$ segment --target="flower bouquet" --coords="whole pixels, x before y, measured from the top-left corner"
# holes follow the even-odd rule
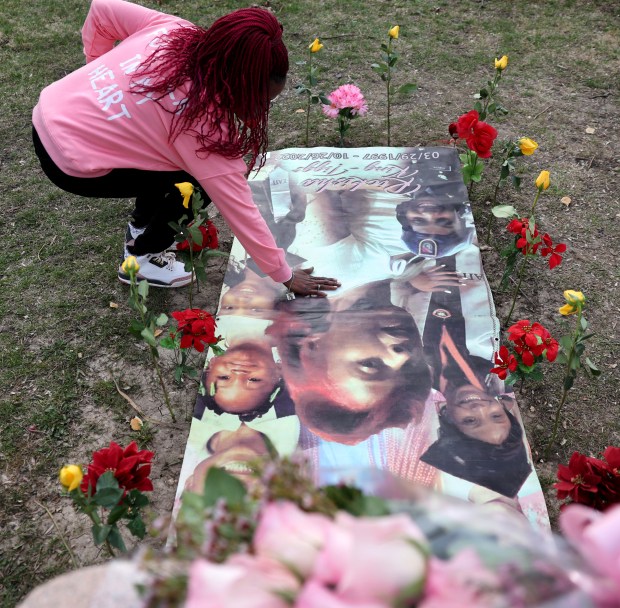
[[[293,458],[256,464],[255,480],[247,486],[217,467],[209,470],[202,495],[185,492],[175,526],[175,546],[162,555],[147,551],[131,565],[146,576],[141,601],[143,606],[278,608],[376,608],[409,607],[427,608],[578,607],[618,605],[602,603],[616,587],[608,571],[593,574],[575,552],[546,533],[536,533],[525,519],[500,507],[478,507],[406,484],[378,470],[330,471],[331,479],[363,478],[364,487],[372,488],[373,496],[341,481],[317,487],[309,477],[304,460]],[[593,588],[606,590],[597,598],[591,592]]]

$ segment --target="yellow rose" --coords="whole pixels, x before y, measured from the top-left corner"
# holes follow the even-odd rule
[[[579,291],[571,290],[564,291],[564,296],[567,303],[559,309],[559,313],[565,316],[577,313],[583,306],[585,303],[585,297],[583,293]]]
[[[309,47],[310,51],[313,53],[319,52],[324,46],[324,45],[320,43],[319,38],[315,38],[315,40],[313,41]]]
[[[518,140],[518,144],[522,154],[527,156],[532,155],[537,148],[538,148],[538,144],[530,138],[525,137]]]
[[[508,62],[508,57],[509,56],[505,55],[498,59],[496,57],[494,64],[496,69],[502,71],[507,68]]]
[[[567,302],[577,304],[581,304],[585,303],[585,298],[584,294],[580,291],[570,290],[565,290],[563,294]]]
[[[400,29],[398,25],[395,25],[388,31],[390,38],[394,39],[398,39],[399,35],[399,29]]]
[[[540,173],[535,182],[535,184],[539,190],[545,190],[549,188],[550,184],[550,172],[543,169]]]
[[[66,465],[60,470],[59,477],[60,484],[68,491],[70,492],[79,487],[83,477],[83,473],[81,467],[77,465]]]
[[[135,256],[129,256],[122,262],[121,268],[124,273],[129,275],[134,274],[138,272],[140,268],[140,266]]]
[[[178,183],[174,185],[178,188],[183,198],[183,205],[185,208],[189,208],[189,202],[192,195],[194,191],[194,187],[192,183],[188,182],[184,182],[182,183]]]

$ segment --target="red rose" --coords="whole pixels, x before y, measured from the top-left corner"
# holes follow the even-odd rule
[[[497,132],[495,128],[488,124],[479,120],[479,114],[475,109],[457,118],[456,126],[458,137],[466,140],[468,147],[475,152],[481,158],[487,158],[491,156],[491,150],[493,143],[497,136]]]
[[[448,128],[450,136],[455,139],[458,139],[458,130],[457,123],[452,123],[451,122]]]
[[[151,472],[151,461],[154,455],[152,451],[139,450],[136,443],[132,442],[124,449],[114,442],[111,442],[109,447],[93,453],[93,462],[88,465],[87,473],[82,480],[81,487],[82,492],[86,494],[90,485],[94,495],[98,479],[105,472],[112,471],[121,488],[126,492],[132,489],[143,491],[153,491],[153,484],[148,477]]]
[[[203,352],[206,344],[216,344],[219,340],[215,335],[216,322],[211,314],[201,309],[187,309],[183,311],[176,311],[171,314],[177,320],[178,330],[182,332],[180,347],[182,349],[194,347],[199,352]]]
[[[215,226],[209,219],[205,224],[200,225],[199,229],[202,235],[202,243],[200,244],[193,242],[193,252],[199,252],[206,248],[215,249],[219,246],[217,229]],[[188,240],[177,243],[176,249],[180,251],[189,251],[189,244]]]
[[[466,141],[469,148],[477,153],[480,158],[489,158],[491,155],[491,149],[498,134],[496,129],[487,123],[478,121],[474,126],[472,134],[468,137]]]
[[[474,124],[478,122],[479,118],[479,114],[475,109],[469,112],[460,116],[457,120],[456,127],[458,137],[462,139],[466,139],[471,134]]]
[[[529,218],[523,218],[521,219],[514,219],[510,221],[506,228],[508,232],[516,234],[521,235],[522,233],[527,227],[529,223]]]

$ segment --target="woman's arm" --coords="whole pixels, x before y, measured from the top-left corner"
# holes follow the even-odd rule
[[[91,6],[82,29],[82,37],[86,62],[91,62],[112,49],[117,41],[121,41],[138,31],[146,27],[170,21],[174,17],[122,0],[92,0]]]

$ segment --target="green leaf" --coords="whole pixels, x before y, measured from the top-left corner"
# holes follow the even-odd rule
[[[371,69],[376,72],[376,73],[381,74],[387,71],[387,66],[384,64],[373,63],[372,65],[371,63]]]
[[[129,506],[124,504],[120,504],[113,508],[108,516],[107,520],[107,524],[113,525],[127,513]]]
[[[511,205],[497,205],[491,209],[492,213],[495,217],[502,218],[510,218],[517,215],[517,210]]]
[[[156,318],[155,322],[158,327],[162,327],[163,326],[168,322],[168,318],[166,314],[162,313]]]
[[[520,376],[516,374],[512,373],[506,378],[504,382],[505,386],[511,386],[518,380]]]
[[[500,180],[505,180],[510,174],[510,167],[506,161],[502,166],[500,172]]]
[[[176,348],[177,347],[177,343],[175,339],[174,339],[168,335],[164,336],[166,337],[161,338],[159,342],[159,346],[163,348],[172,350]]]
[[[111,471],[108,471],[99,477],[96,488],[96,492],[93,498],[93,500],[96,504],[106,508],[112,509],[117,506],[123,495],[123,490],[119,488],[118,482]]]
[[[476,163],[474,170],[471,175],[471,177],[472,181],[476,182],[480,182],[481,181],[484,168],[484,165],[481,163]]]
[[[489,114],[495,113],[495,112],[497,108],[497,104],[493,102],[488,105],[487,110]]]
[[[587,357],[585,359],[585,363],[590,370],[591,372],[594,376],[598,376],[601,374],[601,370]]]
[[[479,94],[479,98],[483,99],[487,98],[489,94],[487,89],[485,88],[484,88],[480,90]]]
[[[156,339],[153,333],[150,329],[145,327],[141,332],[140,334],[143,339],[151,346],[155,348],[156,348],[158,344]]]
[[[597,334],[593,333],[588,334],[582,335],[578,337],[578,341],[584,341],[589,339],[595,336]]]
[[[401,85],[398,89],[398,93],[402,95],[409,95],[414,93],[417,89],[417,85],[413,83],[407,83],[403,85]]]
[[[561,337],[558,341],[563,350],[567,353],[572,349],[573,342],[573,338],[569,335],[566,335]]]
[[[520,190],[520,189],[522,178],[516,175],[512,175],[512,179],[513,185],[514,186],[516,190]]]
[[[148,282],[145,280],[138,282],[137,290],[139,295],[144,299],[146,299],[148,295],[149,287]]]
[[[110,531],[107,539],[111,546],[115,548],[124,553],[126,553],[127,549],[120,533],[120,532],[116,526],[113,526]]]
[[[108,536],[113,526],[107,525],[98,525],[94,524],[91,529],[95,545],[98,546],[104,543]]]
[[[389,514],[390,512],[386,502],[380,498],[364,495],[362,491],[355,487],[344,485],[331,485],[324,488],[328,498],[337,506],[339,510],[343,510],[356,516],[381,516]]]
[[[241,505],[246,495],[246,488],[239,480],[222,469],[213,466],[207,473],[203,494],[203,504],[208,507],[214,505],[218,499],[224,499],[228,505]]]
[[[474,109],[479,112],[480,115],[482,112],[482,105],[478,100],[474,105]]]
[[[570,390],[572,387],[574,383],[574,377],[571,375],[567,375],[564,380],[563,385],[564,390]]]
[[[587,329],[588,325],[588,323],[585,317],[582,316],[580,320],[581,329],[584,331]]]
[[[465,165],[462,169],[463,180],[465,185],[471,184],[470,183],[474,180],[472,180],[472,173],[471,168],[469,165]]]
[[[146,527],[141,517],[137,516],[129,521],[127,527],[131,534],[136,537],[140,539],[144,538],[146,534]]]
[[[141,337],[141,333],[144,328],[144,326],[142,322],[136,319],[132,319],[129,329],[130,332],[137,337]]]
[[[135,489],[131,489],[126,498],[126,502],[134,509],[139,509],[144,507],[149,504],[149,498],[139,490]]]
[[[394,54],[393,53],[388,62],[388,64],[390,67],[394,67],[396,64],[398,60],[398,57]]]

